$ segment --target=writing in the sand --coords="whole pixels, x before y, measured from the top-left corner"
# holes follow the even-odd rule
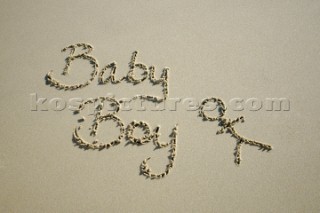
[[[75,127],[73,134],[73,140],[80,148],[98,150],[107,149],[120,144],[123,139],[134,145],[144,145],[152,141],[156,148],[164,148],[169,147],[169,160],[163,172],[158,173],[153,172],[147,162],[152,158],[149,157],[145,158],[140,165],[141,174],[152,179],[159,179],[164,177],[169,174],[174,165],[177,149],[178,123],[173,126],[168,142],[160,142],[160,124],[153,128],[145,121],[133,121],[126,125],[118,115],[121,107],[120,101],[113,97],[97,97],[97,98],[84,101],[80,103],[75,113],[80,113],[89,104],[94,104],[94,119],[90,127],[90,134],[94,139],[87,141],[83,138],[81,131],[82,127],[81,125]],[[116,77],[117,69],[117,62],[111,62],[105,66],[98,72],[99,66],[96,58],[90,54],[94,49],[91,45],[84,43],[78,43],[62,49],[62,52],[70,51],[69,55],[65,58],[66,64],[62,73],[64,75],[70,72],[70,68],[74,60],[85,60],[91,65],[93,69],[87,81],[68,85],[53,77],[53,70],[46,74],[46,83],[60,90],[69,90],[71,91],[83,88],[89,85],[95,78],[98,74],[98,83],[103,84],[109,83],[116,84],[126,81],[135,85],[140,83],[148,79],[153,84],[158,84],[162,86],[163,97],[148,95],[136,95],[131,99],[139,99],[158,103],[166,100],[169,94],[169,67],[163,68],[159,78],[155,78],[155,66],[149,66],[137,61],[138,52],[134,51],[129,62],[129,70],[126,76],[120,77]],[[240,155],[240,147],[244,144],[255,146],[263,150],[272,150],[271,146],[257,141],[248,139],[240,135],[235,129],[235,124],[243,122],[245,117],[241,116],[233,120],[224,117],[227,109],[224,103],[220,98],[210,97],[203,100],[199,108],[199,115],[203,120],[212,122],[217,121],[221,129],[217,131],[217,134],[228,133],[232,135],[236,140],[235,157],[235,163],[239,166],[241,160]],[[101,122],[114,122],[119,130],[119,135],[113,140],[108,142],[100,140],[97,136],[98,128]],[[219,114],[215,117],[208,116],[204,111],[204,106],[210,102],[215,103]],[[143,132],[143,137],[135,137],[134,130],[139,127]],[[107,104],[111,105],[113,109],[111,113],[103,113],[103,110]],[[137,69],[143,70],[139,78],[136,75]],[[108,71],[107,78],[105,76]]]

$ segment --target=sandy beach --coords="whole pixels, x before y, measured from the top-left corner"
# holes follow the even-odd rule
[[[320,31],[320,1],[314,1],[157,1],[149,0],[127,1],[12,1],[1,1],[0,21],[1,25],[0,82],[1,147],[0,152],[0,212],[240,212],[320,212],[320,133],[319,103]],[[111,117],[101,117],[108,112],[107,107],[97,115],[97,109],[89,105],[78,114],[73,113],[81,101],[99,97],[112,97],[121,103],[121,109]],[[160,79],[164,69],[168,70],[168,96],[164,106],[151,101],[129,101],[136,95],[164,98],[162,82],[155,85],[148,76],[153,68],[155,79]],[[221,129],[218,121],[203,120],[199,115],[199,105],[205,98],[223,101],[226,109],[221,111],[221,103],[216,110],[205,112],[210,117],[216,117],[223,114],[225,129]],[[98,144],[103,144],[116,139],[121,135],[121,122],[125,130],[119,141],[108,145],[79,147],[73,138],[74,131],[81,125],[80,133],[84,140]],[[50,70],[54,78],[66,85],[74,85],[90,81],[88,85],[74,90],[57,89],[46,82],[46,75]],[[126,127],[133,121],[146,122],[131,128],[132,134],[137,138],[147,135],[143,140],[131,143],[125,138],[129,131]],[[124,78],[118,83],[99,83],[99,73],[105,68],[101,79],[107,78],[115,66],[114,81]],[[130,68],[134,56],[134,73],[137,79],[147,77],[140,83],[130,82]],[[248,141],[242,140],[241,145],[227,130],[232,127]],[[72,59],[67,75],[61,75],[71,55],[85,54]],[[99,120],[96,137],[89,136],[95,118]],[[149,166],[154,174],[159,174],[159,179],[147,178]],[[74,53],[70,47],[62,52],[62,48],[82,43],[90,46],[75,46]],[[149,157],[148,167],[141,171],[141,162]],[[151,138],[158,131],[158,146]],[[235,150],[239,144],[239,166]],[[249,144],[251,140],[265,145]],[[173,156],[172,169],[169,164]]]

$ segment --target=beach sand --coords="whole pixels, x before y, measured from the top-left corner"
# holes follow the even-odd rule
[[[0,82],[1,103],[0,194],[0,212],[320,212],[320,134],[319,103],[320,31],[320,1],[312,1],[162,1],[145,0],[131,1],[11,1],[1,1],[0,18],[1,25]],[[169,148],[156,149],[152,142],[139,146],[128,144],[124,140],[118,145],[107,150],[86,150],[78,148],[72,141],[72,133],[82,116],[86,117],[82,127],[87,130],[93,119],[90,111],[77,115],[67,108],[56,112],[55,101],[64,100],[69,108],[71,98],[94,98],[112,93],[117,99],[130,98],[138,94],[162,96],[161,85],[154,86],[147,80],[135,86],[127,82],[99,85],[96,77],[89,86],[75,91],[62,91],[46,85],[45,76],[52,69],[54,77],[66,83],[81,82],[89,80],[92,69],[85,60],[75,60],[71,66],[69,75],[61,75],[68,52],[61,53],[61,49],[80,42],[91,44],[94,48],[91,54],[99,61],[99,71],[110,62],[117,61],[117,77],[127,75],[129,62],[133,51],[138,51],[137,62],[155,66],[157,78],[164,67],[169,67],[169,98],[181,98],[174,109],[174,100],[162,111],[140,110],[122,111],[117,114],[126,126],[133,120],[146,122],[153,128],[160,125],[160,142],[169,142],[169,134],[178,123],[177,154],[173,168],[167,177],[157,180],[151,180],[140,174],[140,164],[146,158],[151,157],[148,164],[156,174],[163,172],[168,164]],[[241,148],[241,165],[234,164],[236,139],[227,134],[216,135],[219,129],[218,122],[203,121],[189,104],[190,98],[199,102],[208,97],[220,98],[227,105],[226,118],[235,119],[243,115],[246,122],[235,124],[236,130],[245,137],[272,145],[273,149],[269,152],[244,144]],[[118,129],[110,122],[104,122],[99,128],[99,141],[116,138]],[[280,110],[270,108],[270,98],[282,98],[291,106],[283,105]],[[47,98],[46,102],[35,110],[35,93],[38,98]],[[241,100],[235,108],[235,100]]]

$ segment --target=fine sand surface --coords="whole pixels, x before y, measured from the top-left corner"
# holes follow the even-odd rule
[[[0,196],[0,212],[320,212],[320,120],[319,116],[320,38],[320,1],[314,1],[168,1],[139,0],[135,1],[11,1],[1,1],[0,18],[1,65],[0,84],[1,101]],[[173,169],[164,178],[151,180],[140,174],[140,163],[150,156],[148,163],[154,173],[162,173],[168,164],[169,148],[156,149],[152,141],[141,146],[129,144],[123,139],[119,145],[103,150],[81,149],[72,142],[72,134],[80,118],[85,115],[82,134],[89,142],[94,139],[87,134],[93,118],[91,109],[75,116],[71,110],[54,111],[55,99],[68,101],[74,98],[94,98],[112,93],[116,99],[133,97],[138,94],[161,96],[162,87],[158,85],[153,86],[148,80],[136,85],[127,82],[99,85],[96,77],[89,86],[73,91],[62,91],[46,85],[45,76],[51,69],[54,77],[67,84],[85,82],[90,78],[91,68],[85,60],[75,60],[66,76],[61,75],[69,52],[60,52],[63,48],[75,43],[88,43],[94,47],[91,54],[99,63],[99,71],[110,62],[117,61],[116,78],[124,77],[129,69],[128,65],[133,51],[138,51],[137,62],[155,66],[157,78],[164,67],[169,67],[169,98],[181,98],[184,102],[177,102],[175,111],[172,104],[162,111],[148,110],[144,111],[136,105],[132,111],[120,111],[117,115],[126,126],[133,120],[147,122],[152,129],[160,125],[160,142],[166,143],[174,126],[178,124],[177,151]],[[208,97],[220,98],[227,106],[225,117],[233,120],[243,115],[246,122],[234,124],[234,128],[243,136],[272,146],[272,151],[262,151],[257,147],[243,144],[241,148],[241,162],[238,167],[235,163],[234,150],[236,146],[236,139],[227,134],[216,135],[219,129],[218,122],[203,121],[189,104],[190,98],[200,101]],[[118,128],[111,122],[104,122],[99,126],[97,138],[102,142],[117,138]],[[270,110],[270,98],[284,98],[291,106],[283,105],[281,110]],[[35,93],[38,98],[47,98],[46,103],[35,110]],[[243,99],[244,109],[238,112],[233,101]],[[136,136],[143,133],[135,130]],[[218,115],[216,111],[207,114]],[[250,105],[255,100],[256,105]]]

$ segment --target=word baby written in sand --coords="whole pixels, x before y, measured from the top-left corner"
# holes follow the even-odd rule
[[[152,101],[162,101],[167,99],[168,93],[168,74],[169,68],[165,67],[162,71],[160,78],[156,79],[155,74],[155,67],[150,65],[149,69],[145,64],[136,62],[138,51],[133,51],[131,59],[129,63],[129,70],[126,76],[125,76],[116,80],[117,62],[112,62],[108,64],[98,73],[98,61],[91,55],[88,54],[92,52],[93,48],[91,45],[83,43],[79,43],[77,44],[69,46],[61,50],[64,52],[70,49],[70,53],[66,60],[66,64],[62,74],[65,75],[69,73],[72,62],[77,59],[81,59],[87,61],[92,65],[93,69],[89,79],[85,82],[77,84],[69,85],[64,84],[59,81],[52,76],[53,72],[54,71],[50,71],[46,76],[47,83],[58,89],[65,90],[74,90],[82,88],[88,86],[95,78],[98,74],[98,80],[99,84],[105,84],[109,82],[117,84],[125,80],[130,83],[138,84],[144,81],[149,77],[150,82],[153,84],[160,84],[163,88],[163,98],[155,97],[146,97],[146,99],[150,99]],[[136,68],[141,69],[143,72],[140,78],[137,78],[134,73]],[[82,48],[84,52],[75,54],[75,50],[78,48]],[[108,77],[104,78],[104,75],[107,70],[110,70],[110,73]]]
[[[81,103],[75,113],[79,113],[84,109],[87,104],[95,104],[94,119],[90,129],[90,135],[96,138],[98,129],[100,122],[109,121],[115,122],[120,132],[117,138],[110,142],[99,142],[98,138],[90,142],[84,140],[80,132],[82,125],[78,126],[74,129],[73,136],[73,141],[81,148],[98,150],[105,149],[115,146],[121,143],[121,139],[125,137],[128,142],[134,145],[144,145],[152,140],[156,148],[164,148],[170,146],[170,150],[169,161],[164,172],[160,173],[153,173],[147,163],[150,157],[143,160],[140,166],[141,174],[152,179],[157,179],[165,177],[173,167],[176,156],[176,151],[178,128],[177,123],[169,136],[171,140],[167,143],[163,143],[159,142],[160,132],[160,125],[152,130],[149,124],[144,121],[133,121],[128,124],[126,128],[120,117],[116,115],[120,110],[121,101],[117,101],[114,97],[97,97],[97,98],[85,101]],[[152,96],[148,95],[138,95],[133,97],[133,100],[138,99],[156,102],[162,102],[166,100],[168,96],[168,74],[169,68],[165,67],[162,71],[160,78],[155,78],[155,66],[148,67],[144,64],[136,62],[137,55],[137,51],[133,52],[129,65],[128,75],[118,79],[115,76],[117,68],[116,62],[112,62],[108,64],[98,73],[98,62],[93,56],[88,54],[94,49],[91,45],[83,43],[78,43],[67,47],[61,50],[64,52],[69,49],[70,53],[66,60],[66,64],[62,74],[66,74],[70,71],[70,67],[73,61],[77,59],[87,60],[92,65],[93,69],[90,79],[83,83],[70,85],[63,84],[52,76],[52,70],[45,76],[48,84],[60,90],[76,90],[88,86],[94,79],[97,74],[99,84],[105,84],[109,82],[116,84],[125,80],[130,83],[138,84],[149,78],[150,82],[154,84],[160,84],[163,89],[163,97]],[[226,107],[222,100],[218,98],[211,97],[203,100],[199,108],[199,116],[208,121],[218,121],[221,128],[216,134],[229,133],[237,139],[235,151],[235,162],[238,166],[241,160],[240,155],[240,149],[242,144],[247,144],[258,147],[263,150],[271,150],[272,146],[248,139],[242,136],[234,129],[234,125],[240,122],[244,122],[244,117],[242,116],[233,120],[224,118]],[[216,103],[219,114],[217,117],[211,117],[205,114],[204,107],[209,102]],[[107,101],[113,108],[113,113],[101,114]],[[143,131],[144,135],[139,138],[134,136],[133,132],[135,128],[139,128]],[[143,72],[140,78],[137,78],[134,73],[135,69],[141,69]],[[104,79],[104,75],[107,70],[111,70],[109,76]],[[76,49],[82,48],[84,52],[75,54]]]

